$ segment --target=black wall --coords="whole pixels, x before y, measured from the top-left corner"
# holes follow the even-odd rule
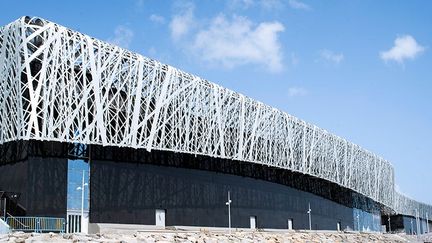
[[[91,172],[90,185],[90,221],[102,223],[128,223],[155,224],[155,209],[167,209],[166,225],[228,226],[226,203],[228,189],[233,199],[232,209],[233,227],[249,227],[249,216],[257,216],[257,226],[261,228],[287,228],[287,219],[293,219],[293,228],[308,228],[308,217],[306,213],[309,203],[311,204],[313,229],[336,229],[337,222],[341,222],[342,228],[353,227],[353,208],[371,212],[379,211],[381,206],[372,200],[350,190],[328,181],[300,173],[259,164],[164,151],[148,151],[141,149],[95,146],[78,146],[66,143],[33,141],[18,141],[0,145],[0,190],[13,191],[21,193],[20,203],[27,209],[27,215],[32,216],[38,215],[64,217],[66,212],[67,184],[67,159],[81,158],[90,161]]]
[[[418,234],[417,229],[417,221],[415,217],[403,215],[393,215],[395,216],[391,216],[391,223],[392,231],[400,232],[404,232],[407,234]],[[421,219],[420,225],[419,229],[422,234],[427,231],[426,220],[427,219]]]
[[[228,190],[231,191],[232,205],[232,227],[249,227],[250,216],[257,216],[257,228],[287,228],[287,220],[292,217],[294,229],[308,228],[308,217],[306,213],[309,203],[311,204],[313,229],[322,229],[335,230],[337,222],[341,222],[343,229],[347,226],[353,228],[353,214],[352,209],[315,195],[282,185],[261,180],[215,172],[155,165],[132,163],[118,163],[110,161],[102,161],[92,160],[91,164],[90,201],[90,221],[94,223],[112,223],[155,224],[155,209],[166,209],[166,225],[206,226],[223,227],[228,226],[228,210],[225,204]]]
[[[67,159],[55,158],[33,157],[28,157],[24,160],[12,163],[0,165],[0,190],[19,193],[18,203],[26,210],[26,215],[31,216],[65,217],[66,213],[67,173]]]
[[[106,147],[91,145],[87,151],[87,156],[91,158],[91,161],[111,161],[121,163],[128,163],[148,164],[179,168],[194,169],[202,171],[209,171],[257,179],[264,181],[271,182],[314,194],[350,208],[356,208],[368,212],[379,213],[379,211],[388,209],[361,194],[355,192],[349,189],[342,187],[335,183],[309,175],[285,169],[270,166],[263,164],[217,158],[206,156],[155,150],[149,152],[144,149],[135,149],[131,148],[107,146]]]

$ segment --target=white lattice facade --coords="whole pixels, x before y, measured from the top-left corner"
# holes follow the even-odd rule
[[[0,106],[1,118],[0,143],[18,140],[36,140],[69,142],[139,148],[150,150],[164,150],[231,159],[233,164],[239,160],[282,168],[307,174],[333,182],[362,194],[400,213],[413,216],[416,208],[420,210],[422,215],[427,212],[432,216],[432,208],[396,193],[394,189],[394,172],[391,164],[378,156],[344,139],[274,108],[195,76],[142,56],[38,18],[31,19],[24,17],[0,29]]]

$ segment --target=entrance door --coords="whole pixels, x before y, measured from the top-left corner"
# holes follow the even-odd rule
[[[252,229],[256,229],[256,216],[250,216],[250,228]]]
[[[163,209],[157,209],[156,212],[156,226],[165,227],[165,210]]]
[[[338,222],[337,225],[337,231],[341,231],[341,222]]]
[[[292,228],[293,226],[293,220],[292,219],[288,219],[288,229],[290,230],[294,229]]]

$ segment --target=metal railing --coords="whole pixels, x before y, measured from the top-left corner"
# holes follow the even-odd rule
[[[46,232],[56,232],[63,233],[65,226],[65,218],[42,217],[15,217],[8,214],[8,216],[6,219],[6,223],[10,226],[10,230],[14,231],[35,232],[39,233]]]

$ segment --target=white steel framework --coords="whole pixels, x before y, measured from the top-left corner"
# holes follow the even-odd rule
[[[408,215],[413,215],[414,208],[421,208],[421,212],[432,214],[431,206],[418,203],[394,192],[394,171],[390,163],[378,156],[346,140],[279,110],[180,70],[39,18],[24,17],[0,29],[0,108],[1,116],[0,143],[18,140],[43,140],[129,147],[172,151],[210,156],[245,161],[292,170],[328,180],[367,196],[380,203]]]

